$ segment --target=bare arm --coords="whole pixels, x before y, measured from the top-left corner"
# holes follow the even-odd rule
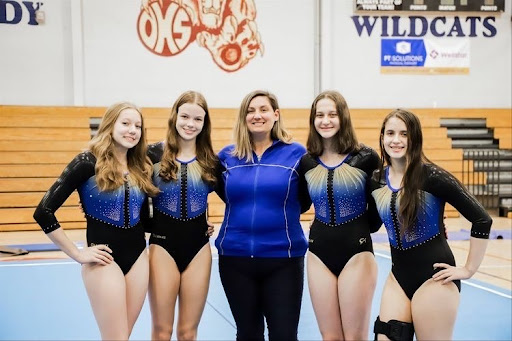
[[[62,228],[59,228],[47,234],[50,239],[55,244],[65,253],[71,258],[81,264],[88,263],[98,263],[104,265],[111,263],[113,259],[111,255],[112,250],[107,245],[97,245],[90,247],[85,247],[80,251],[65,233]]]

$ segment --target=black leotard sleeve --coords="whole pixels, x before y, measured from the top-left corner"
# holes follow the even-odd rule
[[[372,176],[374,171],[379,168],[380,164],[380,159],[377,153],[371,148],[363,145],[359,151],[349,160],[349,164],[362,170],[367,174],[367,179],[370,180]],[[371,181],[367,181],[368,184]]]
[[[367,213],[370,233],[374,233],[380,229],[382,222],[378,213],[375,202],[371,194],[372,188],[372,178],[373,174],[380,166],[381,161],[379,155],[371,148],[363,145],[357,155],[352,158],[349,163],[364,171],[367,174],[366,183]]]
[[[163,142],[159,142],[152,144],[148,145],[147,155],[148,155],[150,159],[153,164],[160,162],[163,154]]]
[[[214,190],[223,202],[225,202],[225,185],[223,176],[223,172],[227,170],[226,169],[220,160],[217,162],[216,173],[216,178],[217,180],[215,185]]]
[[[383,223],[382,218],[380,217],[374,197],[371,194],[373,191],[382,187],[381,182],[383,179],[379,170],[377,168],[369,179],[367,183],[369,194],[367,197],[368,205],[367,214],[370,227],[370,232],[373,233],[379,230]]]
[[[299,177],[299,191],[298,189],[299,200],[301,207],[301,214],[307,211],[311,207],[312,201],[309,193],[308,186],[305,175],[307,168],[304,164],[304,158],[309,154],[305,154],[301,159],[298,169]]]
[[[489,238],[489,234],[492,223],[492,219],[482,205],[478,201],[453,175],[441,168],[433,164],[429,164],[425,166],[425,182],[424,189],[437,197],[441,198],[450,204],[456,209],[468,220],[472,223],[471,234],[472,237],[485,239]]]
[[[60,176],[44,196],[35,211],[33,216],[36,221],[41,227],[45,233],[49,233],[61,227],[55,216],[57,210],[66,200],[72,193],[76,189],[89,178],[95,174],[95,166],[96,158],[89,152],[83,152],[78,155],[69,163]]]
[[[147,154],[151,161],[153,165],[160,162],[162,158],[163,154],[164,142],[156,142],[148,145]],[[150,217],[150,206],[152,209],[152,205],[149,204],[149,199],[146,199],[142,206],[141,211],[141,219],[143,223],[145,233],[151,233],[153,228],[152,227],[153,221]]]

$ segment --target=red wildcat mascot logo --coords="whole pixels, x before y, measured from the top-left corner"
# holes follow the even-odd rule
[[[222,69],[228,72],[234,72],[246,65],[259,52],[263,56],[264,48],[255,22],[256,12],[254,0],[143,0],[137,24],[139,37],[144,46],[154,53],[161,56],[175,56],[187,48],[189,44],[195,41],[202,47],[208,49],[215,63]]]

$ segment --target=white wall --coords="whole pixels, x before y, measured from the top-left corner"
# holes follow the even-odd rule
[[[22,8],[22,19],[20,23],[15,25],[0,23],[0,104],[64,105],[73,103],[72,72],[71,24],[69,16],[70,2],[66,0],[47,0],[41,8],[46,14],[46,24],[35,26],[27,24],[29,20],[29,12],[20,1],[16,1]],[[14,14],[13,5],[6,5],[8,19],[12,21]]]
[[[41,8],[46,13],[46,24],[37,26],[27,25],[28,17],[16,25],[0,24],[0,104],[35,105],[74,105],[105,106],[122,99],[130,100],[142,106],[169,106],[179,93],[190,88],[203,92],[212,107],[237,107],[245,94],[257,88],[264,88],[276,93],[282,107],[308,107],[315,95],[315,83],[320,82],[320,89],[334,88],[342,91],[352,108],[391,107],[511,107],[512,80],[511,59],[511,0],[505,2],[506,13],[496,15],[497,36],[491,38],[479,37],[470,38],[471,62],[469,75],[402,75],[380,74],[380,27],[370,37],[365,33],[359,37],[350,16],[354,15],[352,0],[322,0],[322,15],[319,19],[322,28],[320,73],[315,73],[315,48],[319,38],[315,36],[315,14],[316,0],[255,0],[257,12],[256,22],[265,48],[264,56],[258,55],[239,71],[228,73],[220,69],[213,61],[208,51],[193,41],[182,53],[172,57],[160,57],[147,50],[139,40],[136,24],[141,2],[137,0],[46,0]],[[457,13],[461,18],[470,15],[486,16],[495,14]],[[426,18],[440,14],[429,13]],[[403,13],[404,21],[409,13]]]
[[[265,48],[263,58],[259,54],[244,67],[236,72],[228,73],[220,69],[213,61],[208,51],[194,42],[178,55],[171,57],[164,57],[153,54],[144,47],[138,37],[136,29],[136,19],[140,10],[140,3],[136,1],[116,0],[118,1],[88,0],[83,2],[85,92],[85,105],[106,105],[121,99],[128,99],[143,106],[169,106],[180,93],[189,89],[201,91],[207,99],[211,107],[237,107],[245,94],[260,87],[276,93],[282,106],[308,106],[314,93],[313,74],[313,8],[314,0],[304,0],[294,1],[296,7],[292,8],[293,16],[285,14],[291,9],[287,6],[287,1],[260,0],[256,2],[257,12],[256,22]]]

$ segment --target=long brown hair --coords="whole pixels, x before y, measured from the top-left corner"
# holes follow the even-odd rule
[[[309,132],[307,142],[307,149],[310,154],[314,156],[320,156],[323,152],[324,149],[323,140],[319,133],[317,132],[314,124],[317,110],[317,104],[320,100],[325,98],[330,99],[335,103],[336,111],[338,115],[340,123],[340,128],[333,139],[333,146],[338,154],[344,154],[359,150],[360,146],[357,139],[352,123],[349,109],[346,101],[342,95],[338,92],[333,90],[328,90],[319,94],[312,103],[309,120]]]
[[[115,144],[112,135],[114,126],[122,111],[126,109],[132,109],[137,111],[141,118],[141,136],[139,142],[132,148],[128,149],[127,154],[127,164],[130,180],[144,192],[152,196],[156,195],[160,191],[152,184],[152,165],[150,160],[147,155],[147,146],[146,135],[143,117],[140,109],[132,103],[126,102],[119,102],[111,106],[106,110],[99,127],[97,135],[90,141],[89,146],[91,152],[96,158],[95,172],[97,185],[101,191],[110,191],[119,187],[124,184],[124,177],[122,173],[122,167],[114,153]]]
[[[235,125],[234,131],[235,147],[232,154],[240,159],[246,158],[248,162],[253,162],[253,153],[252,138],[247,125],[246,118],[251,101],[255,98],[260,96],[265,97],[268,99],[272,107],[273,111],[279,110],[279,107],[277,99],[275,95],[265,90],[255,90],[244,97],[240,107],[237,121]],[[284,128],[281,118],[281,114],[279,114],[278,120],[275,122],[271,131],[271,140],[279,140],[285,143],[290,143],[291,137],[287,131]]]
[[[213,150],[211,139],[211,121],[207,103],[203,95],[198,92],[192,91],[186,91],[178,97],[173,106],[168,121],[168,126],[160,170],[160,175],[165,181],[177,180],[177,174],[179,170],[179,164],[176,158],[180,150],[179,135],[176,126],[179,108],[185,103],[196,104],[202,108],[205,112],[203,128],[196,138],[196,159],[202,170],[201,175],[202,180],[213,186],[216,182],[215,173],[217,158]]]
[[[400,231],[401,235],[412,228],[417,217],[419,207],[424,199],[420,190],[423,182],[422,169],[424,164],[432,162],[423,154],[423,139],[421,125],[420,121],[416,115],[404,109],[396,109],[387,115],[382,124],[380,135],[381,169],[380,173],[381,177],[384,176],[383,168],[385,164],[391,166],[391,160],[389,156],[385,151],[383,141],[386,123],[390,118],[395,117],[403,121],[405,124],[407,131],[406,169],[402,182],[400,205],[398,217],[401,224]]]

